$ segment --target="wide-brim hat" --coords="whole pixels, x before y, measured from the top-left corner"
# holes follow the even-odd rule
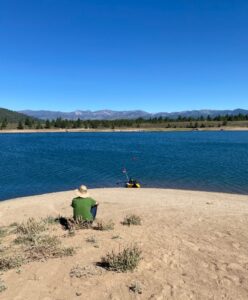
[[[89,193],[86,186],[85,185],[81,185],[78,189],[75,190],[76,195],[82,198],[86,198],[89,197]]]

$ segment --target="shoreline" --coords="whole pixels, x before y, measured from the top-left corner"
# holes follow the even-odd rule
[[[110,199],[112,199],[114,194],[121,197],[124,195],[130,195],[134,196],[145,195],[165,195],[169,194],[173,196],[180,195],[180,197],[187,197],[188,195],[192,195],[195,197],[210,199],[225,199],[225,198],[237,201],[239,200],[248,202],[248,195],[228,193],[223,192],[201,191],[191,190],[177,189],[155,188],[128,189],[119,187],[115,188],[109,187],[111,188],[98,188],[90,189],[90,193],[93,198],[100,199],[102,194],[107,194]],[[54,192],[35,195],[13,198],[8,199],[0,201],[0,226],[2,226],[4,222],[4,211],[6,207],[9,210],[11,206],[16,207],[25,207],[29,211],[33,211],[31,206],[36,207],[36,206],[41,208],[45,205],[48,210],[44,213],[42,213],[42,209],[37,211],[35,214],[36,216],[45,217],[49,214],[49,208],[54,205],[59,207],[61,203],[65,201],[69,204],[66,210],[70,209],[70,202],[75,195],[75,190],[65,190],[67,191]],[[23,212],[23,215],[26,219],[29,213],[27,212]],[[9,214],[7,215],[7,220],[10,221]],[[18,219],[22,219],[20,213]]]
[[[99,132],[181,132],[202,131],[248,131],[248,127],[230,127],[224,126],[226,127],[201,128],[194,129],[190,128],[134,128],[112,129],[85,129],[79,128],[81,129],[25,129],[21,130],[15,129],[4,130],[0,130],[0,134],[22,133],[85,133],[90,132],[88,133]]]

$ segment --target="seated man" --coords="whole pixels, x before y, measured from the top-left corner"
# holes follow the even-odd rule
[[[77,191],[76,189],[76,193],[77,197],[73,198],[71,206],[73,207],[73,217],[75,220],[79,217],[83,218],[83,220],[93,222],[96,216],[98,203],[93,199],[91,198],[90,197],[86,186],[82,185],[81,185]]]

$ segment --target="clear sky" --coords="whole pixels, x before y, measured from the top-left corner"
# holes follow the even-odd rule
[[[118,110],[141,109],[152,112],[165,111],[177,111],[206,108],[219,109],[248,108],[248,0],[242,0],[93,0],[0,0],[0,106],[16,110],[27,109],[42,109],[68,111],[79,109],[86,110],[111,109]]]

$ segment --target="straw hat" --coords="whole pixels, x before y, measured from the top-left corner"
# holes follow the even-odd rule
[[[76,195],[82,198],[85,198],[89,197],[89,194],[86,186],[85,185],[81,185],[77,190],[75,190]]]

